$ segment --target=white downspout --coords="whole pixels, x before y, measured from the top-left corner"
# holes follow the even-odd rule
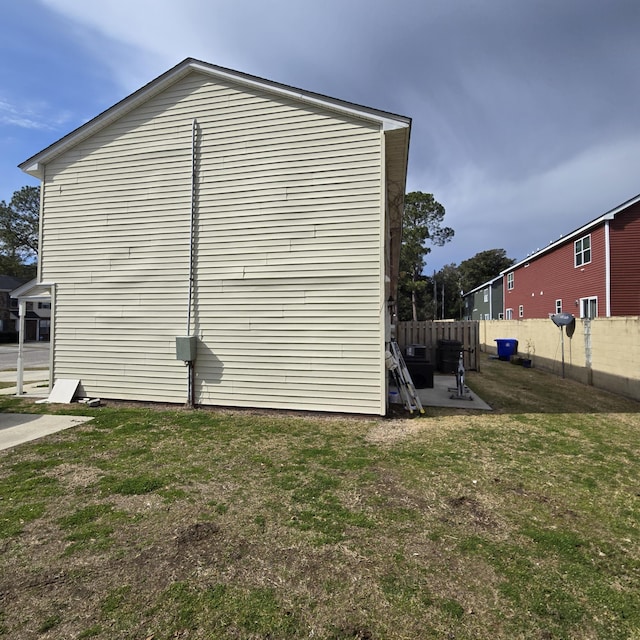
[[[610,255],[610,224],[609,220],[605,220],[605,231],[605,279],[606,295],[605,293],[606,301],[606,317],[611,317],[611,300],[610,296],[611,292]]]
[[[389,209],[386,169],[386,137],[382,127],[380,133],[380,183],[381,191],[380,195],[379,250],[379,270],[380,275],[379,290],[379,329],[380,333],[379,354],[379,415],[385,415],[388,410],[388,373],[386,365],[386,357],[387,341],[391,341],[391,328],[392,318],[389,313],[389,306],[387,301],[386,270],[386,250],[390,248],[390,240],[387,236]]]
[[[493,320],[492,302],[493,294],[492,286],[492,282],[489,286],[489,293],[488,291],[489,297],[489,320]]]

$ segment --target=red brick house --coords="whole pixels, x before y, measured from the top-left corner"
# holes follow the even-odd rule
[[[640,316],[640,195],[638,195],[522,260],[503,272],[504,284],[504,319],[547,318],[551,313],[567,312],[579,317]]]

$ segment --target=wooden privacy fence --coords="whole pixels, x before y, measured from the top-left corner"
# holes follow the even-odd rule
[[[438,341],[444,340],[461,342],[464,350],[472,349],[472,352],[464,351],[464,363],[466,369],[480,371],[479,347],[480,345],[478,321],[409,321],[407,322],[399,322],[396,327],[396,339],[403,352],[408,345],[425,345],[430,356],[430,361],[435,364],[438,358]]]

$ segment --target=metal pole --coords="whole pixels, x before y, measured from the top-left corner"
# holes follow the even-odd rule
[[[16,395],[23,395],[23,352],[25,328],[25,312],[26,304],[23,299],[19,299],[19,341],[18,345],[17,370]]]

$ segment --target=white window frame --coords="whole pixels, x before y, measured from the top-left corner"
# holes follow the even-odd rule
[[[487,303],[489,300],[489,290],[487,287],[483,292],[484,303]]]
[[[591,262],[592,249],[591,238],[591,234],[587,234],[574,242],[574,267],[581,267]],[[585,241],[588,241],[588,247],[585,247]]]
[[[505,316],[506,320],[512,320],[513,318],[513,309],[511,308],[507,308],[505,312]]]
[[[580,299],[580,318],[586,318],[590,319],[598,317],[598,299],[596,295],[591,297],[585,297]]]
[[[555,313],[557,314],[562,313],[562,299],[557,299],[555,302]]]
[[[519,305],[518,314],[519,312],[519,317],[522,318],[524,317],[524,305],[520,304],[522,305]]]
[[[514,272],[509,272],[507,275],[507,289],[509,290],[513,290],[514,286]]]
[[[498,312],[498,318],[499,320],[503,320],[504,318],[504,313],[500,312],[499,314]]]

